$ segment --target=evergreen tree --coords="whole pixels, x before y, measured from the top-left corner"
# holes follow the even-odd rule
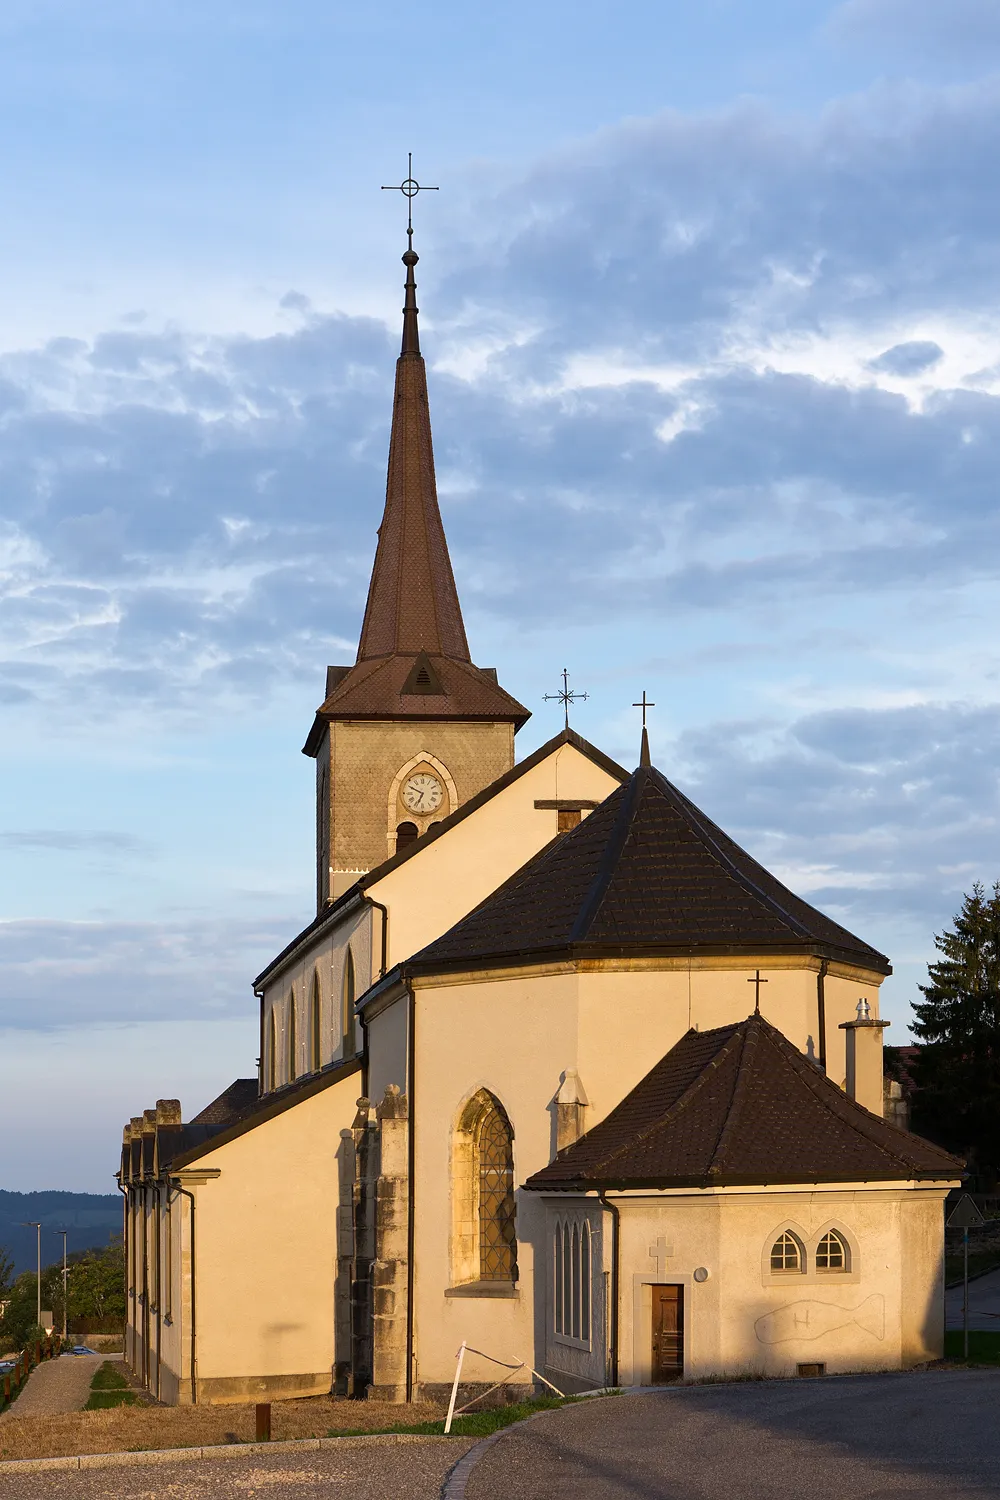
[[[917,1017],[913,1029],[922,1043],[915,1071],[916,1093],[913,1100],[913,1127],[966,1158],[982,1189],[993,1185],[1000,1173],[1000,882],[988,893],[978,882],[964,898],[952,929],[934,937],[941,958],[928,967],[929,984],[919,986],[925,999],[914,1007]]]

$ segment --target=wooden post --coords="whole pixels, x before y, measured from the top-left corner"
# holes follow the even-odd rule
[[[257,1442],[266,1442],[271,1440],[271,1403],[257,1403],[255,1407],[255,1436]]]

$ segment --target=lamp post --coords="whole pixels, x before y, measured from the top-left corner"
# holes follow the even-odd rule
[[[68,1306],[67,1289],[67,1239],[68,1231],[61,1230],[57,1232],[63,1237],[63,1267],[62,1271],[63,1297],[62,1339],[65,1344],[67,1338],[67,1310]]]
[[[37,1265],[36,1288],[37,1293],[36,1326],[41,1326],[41,1246],[40,1241],[41,1223],[37,1221],[28,1221],[24,1223],[24,1227],[36,1227],[37,1239]]]

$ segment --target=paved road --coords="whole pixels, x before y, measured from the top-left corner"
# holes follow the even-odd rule
[[[470,1440],[433,1439],[402,1444],[345,1441],[334,1449],[315,1451],[262,1450],[251,1446],[225,1458],[93,1470],[0,1474],[0,1500],[387,1500],[438,1500],[445,1475],[472,1445]]]
[[[919,1500],[977,1500],[1000,1495],[1000,1371],[947,1371],[908,1375],[694,1387],[663,1393],[595,1399],[544,1416],[511,1431],[487,1449],[469,1477],[464,1500],[726,1500]]]
[[[969,1282],[969,1329],[984,1329],[1000,1333],[1000,1269]],[[959,1286],[946,1291],[946,1327],[951,1328],[961,1328],[963,1324],[963,1288]]]
[[[28,1417],[55,1415],[81,1410],[88,1399],[94,1374],[104,1361],[104,1355],[66,1355],[41,1364],[31,1373],[24,1389],[7,1411],[0,1416],[0,1422]]]

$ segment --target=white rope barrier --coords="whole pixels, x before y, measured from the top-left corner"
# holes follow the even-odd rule
[[[450,1433],[454,1416],[462,1414],[479,1401],[510,1381],[515,1374],[527,1368],[534,1377],[554,1392],[557,1397],[563,1400],[564,1394],[534,1368],[527,1365],[526,1361],[520,1361],[514,1364],[499,1359],[485,1352],[474,1348],[463,1341],[457,1353],[457,1363],[444,1430],[445,1435]],[[463,1363],[466,1352],[471,1352],[511,1372],[480,1393],[462,1407],[456,1410],[456,1404]]]

